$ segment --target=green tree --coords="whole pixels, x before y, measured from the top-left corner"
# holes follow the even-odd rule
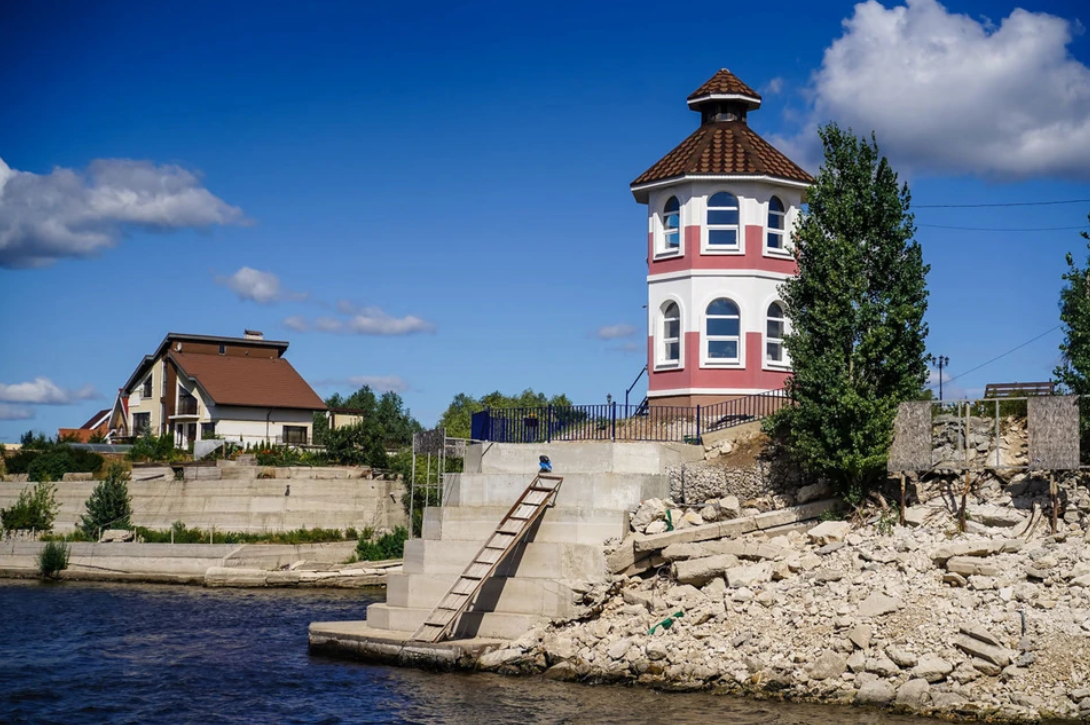
[[[96,537],[101,530],[111,528],[129,528],[132,511],[127,486],[128,474],[122,465],[114,463],[110,465],[105,478],[96,485],[86,504],[87,513],[81,517],[80,528],[87,537]]]
[[[15,503],[7,509],[0,509],[0,522],[5,530],[29,530],[48,531],[52,529],[54,520],[61,506],[55,499],[56,487],[50,483],[44,482],[23,489]]]
[[[445,428],[448,436],[458,438],[470,438],[472,415],[489,407],[499,408],[512,407],[542,407],[548,405],[559,407],[571,406],[571,401],[566,395],[560,394],[549,397],[542,393],[535,392],[531,389],[527,389],[516,395],[506,395],[497,391],[475,398],[464,393],[457,394],[440,418],[439,425]]]
[[[1062,278],[1066,282],[1060,294],[1060,316],[1064,337],[1060,345],[1062,360],[1052,374],[1068,393],[1084,396],[1080,399],[1080,430],[1082,441],[1081,448],[1085,456],[1090,453],[1090,408],[1090,391],[1090,258],[1086,267],[1079,267],[1075,262],[1072,253],[1067,253],[1066,258],[1068,269]],[[1090,233],[1083,231],[1081,235],[1088,243],[1090,250]]]
[[[847,501],[859,501],[868,487],[883,477],[898,403],[917,398],[927,376],[925,351],[928,266],[923,263],[920,246],[913,238],[915,229],[907,183],[899,187],[897,177],[872,136],[869,142],[832,124],[819,130],[825,159],[807,199],[809,207],[795,234],[795,254],[800,274],[781,285],[781,293],[792,327],[784,341],[795,371],[787,386],[796,403],[773,416],[765,426],[809,474],[830,481]]]
[[[356,425],[330,430],[323,414],[320,426],[316,414],[316,439],[325,445],[332,460],[339,463],[353,465],[363,464],[379,467],[387,467],[387,451],[395,451],[410,445],[414,433],[423,429],[396,392],[389,391],[377,397],[369,386],[363,386],[358,390],[345,398],[336,393],[326,400],[326,406],[358,410],[361,420]]]

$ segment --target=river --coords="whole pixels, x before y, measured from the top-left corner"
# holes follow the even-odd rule
[[[443,723],[476,725],[545,723],[683,725],[714,722],[718,725],[919,725],[928,721],[864,710],[750,701],[707,694],[663,694],[643,689],[614,686],[594,687],[529,678],[434,673],[329,660],[307,655],[307,626],[311,621],[360,619],[375,595],[346,590],[229,590],[171,586],[0,581],[0,723],[67,724],[310,723]]]

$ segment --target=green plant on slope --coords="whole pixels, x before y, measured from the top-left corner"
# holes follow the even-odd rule
[[[787,387],[796,404],[782,409],[766,422],[766,431],[779,440],[810,475],[830,481],[844,499],[858,504],[870,486],[882,479],[898,403],[917,398],[926,380],[925,342],[927,327],[923,320],[927,305],[926,273],[919,244],[912,239],[915,231],[907,184],[898,188],[897,176],[872,139],[868,142],[832,124],[819,130],[824,147],[824,163],[807,197],[809,207],[794,238],[799,273],[779,288],[792,326],[784,340],[794,371]]]
[[[37,559],[39,573],[46,578],[54,578],[62,571],[68,567],[69,555],[69,548],[65,543],[56,541],[48,541],[39,552]]]
[[[378,561],[403,558],[404,552],[404,545],[408,537],[408,530],[404,527],[398,527],[391,533],[385,534],[376,541],[365,540],[361,539],[357,545],[356,553],[359,560],[366,561]]]
[[[109,528],[129,528],[130,524],[129,520],[132,512],[127,486],[128,474],[121,465],[116,463],[109,466],[105,479],[97,484],[86,504],[87,513],[81,517],[80,527],[87,537],[97,537],[100,531]]]
[[[50,531],[60,506],[55,499],[56,487],[50,483],[44,482],[23,489],[15,503],[7,509],[0,509],[0,522],[5,530],[29,530]]]
[[[1060,345],[1062,360],[1053,373],[1056,379],[1067,392],[1080,395],[1080,421],[1081,449],[1084,462],[1090,459],[1090,259],[1085,267],[1079,267],[1075,262],[1072,254],[1068,253],[1065,260],[1069,268],[1062,278],[1066,283],[1060,294],[1061,320],[1064,338]],[[1083,231],[1081,235],[1088,243],[1090,250],[1090,233]]]

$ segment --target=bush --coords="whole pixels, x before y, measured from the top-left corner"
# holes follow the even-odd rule
[[[169,462],[179,458],[183,455],[175,447],[173,436],[169,434],[157,436],[147,432],[135,440],[131,449],[128,454],[130,460],[137,462],[154,461]]]
[[[55,578],[57,574],[67,568],[69,557],[69,548],[65,543],[49,540],[39,552],[37,560],[39,571],[42,576],[48,578]]]
[[[31,481],[60,481],[64,473],[71,472],[93,473],[99,470],[104,462],[103,456],[88,450],[71,448],[65,445],[55,445],[43,450],[21,450],[5,458],[5,465],[9,474],[27,473]]]
[[[52,529],[53,523],[60,506],[55,499],[56,487],[49,483],[39,483],[32,488],[24,488],[15,504],[7,509],[0,509],[0,522],[5,530],[31,530],[48,531]]]
[[[128,474],[120,464],[115,463],[110,465],[105,479],[96,486],[86,504],[87,514],[81,517],[80,527],[87,537],[96,537],[101,530],[111,528],[122,528],[126,529],[130,527],[129,519],[131,515],[131,500],[128,494],[127,485]]]
[[[359,540],[356,551],[358,559],[365,561],[378,561],[403,558],[404,552],[404,545],[409,533],[405,527],[397,527],[393,532],[382,536],[377,541]]]

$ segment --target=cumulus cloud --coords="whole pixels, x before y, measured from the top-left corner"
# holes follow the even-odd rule
[[[348,301],[342,300],[337,303],[336,308],[341,317],[319,317],[312,322],[299,316],[293,316],[285,319],[284,324],[290,328],[300,331],[314,331],[330,333],[382,336],[403,336],[424,333],[434,333],[436,329],[434,324],[414,315],[396,317],[375,306],[357,307]]]
[[[27,420],[35,417],[35,413],[33,409],[25,406],[19,406],[0,403],[0,420]]]
[[[807,128],[798,135],[772,139],[778,146],[812,168],[817,156],[815,126],[831,119],[860,133],[876,132],[880,146],[899,166],[920,172],[975,175],[998,180],[1016,180],[1040,177],[1090,179],[1090,68],[1074,59],[1066,49],[1082,26],[1056,16],[1016,9],[997,25],[950,12],[935,0],[907,0],[907,4],[888,8],[874,0],[856,4],[853,15],[843,22],[844,34],[826,49],[821,68],[814,74],[810,91],[812,106]]]
[[[602,340],[611,340],[627,338],[633,336],[636,332],[636,327],[626,324],[605,325],[597,329],[594,336]]]
[[[379,392],[395,392],[400,393],[409,389],[408,383],[398,376],[368,376],[355,376],[348,379],[349,384],[356,387],[368,386],[373,390]]]
[[[781,77],[777,76],[769,80],[765,85],[761,87],[760,92],[764,95],[777,95],[783,91],[785,80]]]
[[[13,170],[0,158],[0,267],[17,268],[46,266],[61,258],[86,257],[115,245],[128,229],[140,229],[165,232],[184,228],[197,228],[245,222],[242,211],[218,198],[203,187],[194,173],[174,165],[155,165],[150,162],[124,159],[101,159],[92,162],[84,172],[56,167],[49,175]]]
[[[290,291],[282,288],[278,276],[271,272],[261,271],[247,266],[243,266],[231,276],[215,276],[215,282],[220,285],[226,287],[236,293],[240,300],[256,302],[260,304],[269,304],[281,301],[293,300],[297,301],[306,299],[308,295],[304,293]]]
[[[75,390],[62,388],[54,383],[49,378],[38,377],[32,382],[19,383],[9,385],[0,383],[0,403],[8,403],[42,405],[67,405],[79,401],[92,399],[100,397],[92,386],[85,386]]]

